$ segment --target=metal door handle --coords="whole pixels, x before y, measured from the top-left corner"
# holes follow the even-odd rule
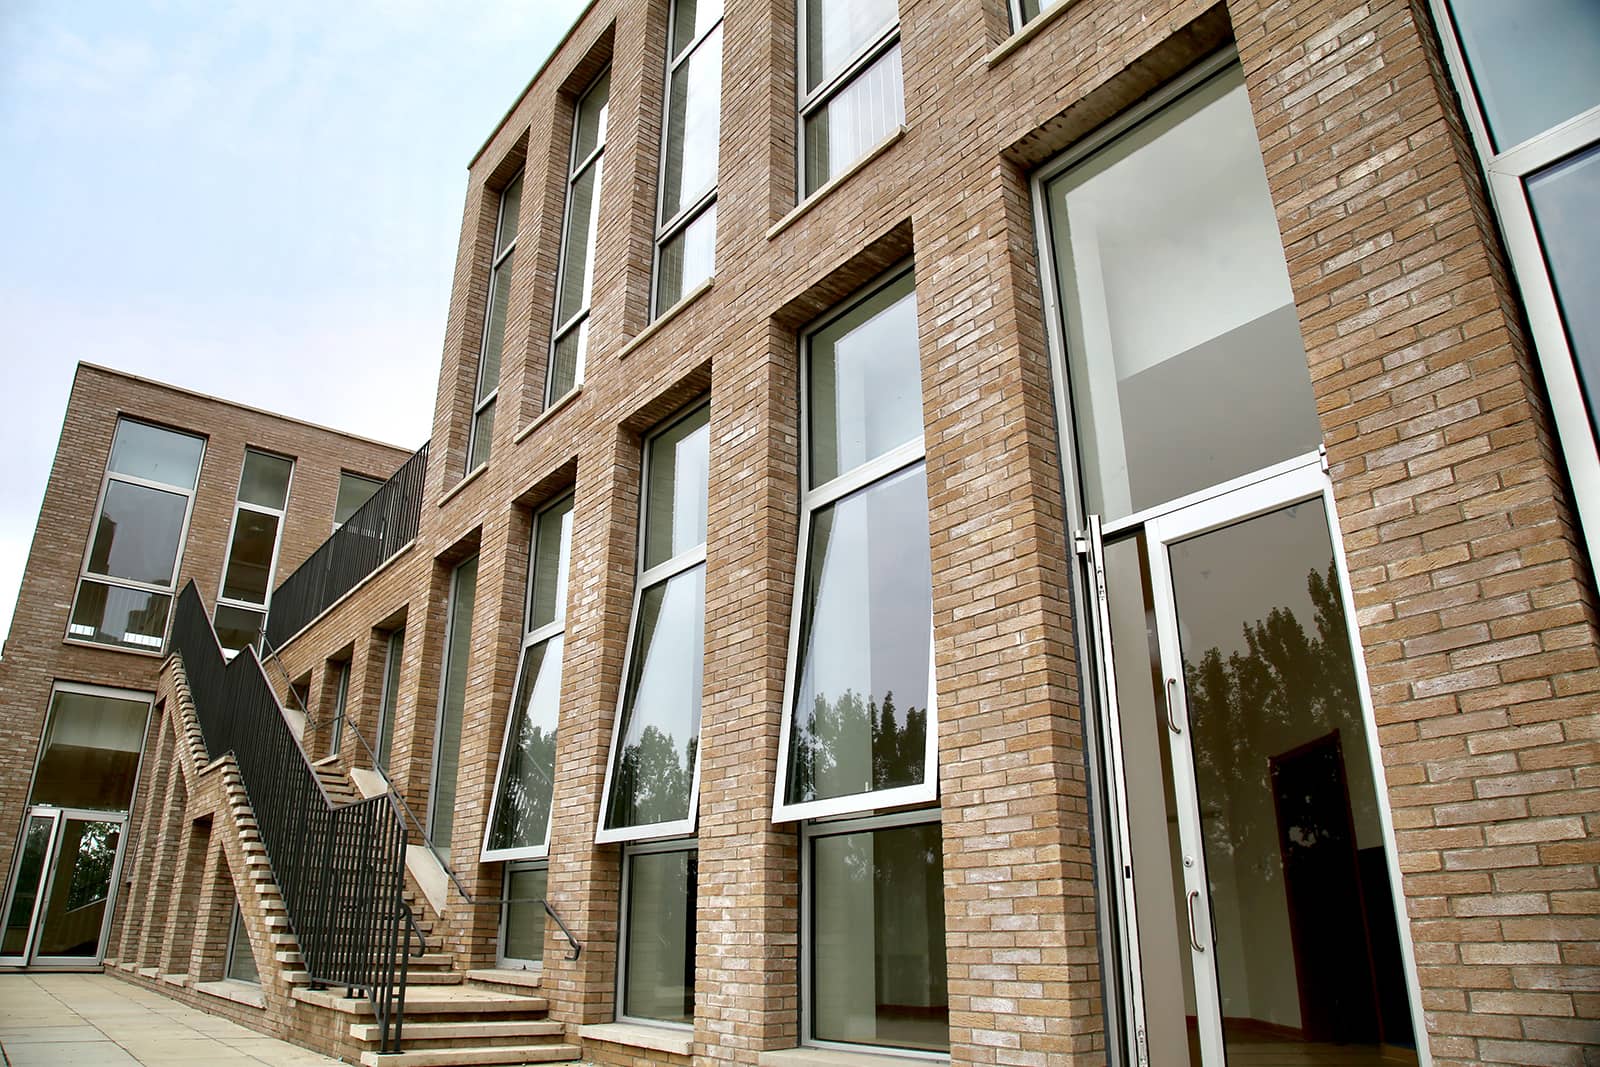
[[[1198,890],[1190,890],[1187,897],[1187,906],[1190,938],[1192,947],[1198,952],[1204,952],[1205,949],[1200,940],[1198,934],[1194,907],[1200,895]]]
[[[1182,729],[1176,719],[1176,692],[1177,682],[1176,678],[1168,677],[1167,682],[1167,717],[1170,730],[1175,734],[1182,734]]]

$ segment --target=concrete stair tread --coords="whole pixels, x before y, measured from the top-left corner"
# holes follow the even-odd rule
[[[494,969],[471,969],[466,972],[466,977],[469,983],[501,987],[511,987],[523,989],[538,989],[542,982],[542,972],[534,970],[492,968]]]
[[[405,1007],[407,1023],[422,1016],[455,1014],[470,1015],[537,1015],[548,1011],[548,1002],[543,998],[529,997],[458,985],[432,986],[408,986]],[[319,1005],[349,1015],[358,1015],[369,1020],[372,1016],[372,1006],[370,1000],[343,996],[342,990],[298,988],[294,994],[295,999]],[[298,984],[305,985],[310,981],[308,977]],[[293,972],[302,975],[306,972]]]
[[[498,1065],[567,1062],[577,1062],[581,1053],[577,1046],[564,1044],[515,1046],[465,1047],[420,1050],[383,1055],[373,1051],[362,1052],[361,1063],[367,1067],[455,1067],[459,1065]]]
[[[486,1039],[519,1037],[534,1038],[561,1035],[565,1029],[561,1023],[549,1020],[492,1019],[488,1020],[431,1022],[407,1020],[403,1032],[404,1045],[410,1046],[413,1041],[427,1041],[445,1039]],[[375,1023],[350,1025],[350,1035],[359,1040],[373,1042],[380,1040],[381,1028]]]

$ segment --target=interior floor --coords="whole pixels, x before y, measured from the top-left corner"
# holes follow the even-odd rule
[[[1230,1036],[1224,1040],[1228,1067],[1407,1067],[1419,1063],[1415,1052],[1407,1048],[1366,1044],[1340,1044],[1307,1042],[1291,1038],[1260,1034]],[[1197,1031],[1190,1027],[1190,1062],[1195,1065],[1202,1062]]]

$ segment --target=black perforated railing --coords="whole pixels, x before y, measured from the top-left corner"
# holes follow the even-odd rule
[[[179,596],[171,647],[181,658],[208,753],[213,759],[232,751],[311,983],[318,986],[338,986],[369,998],[380,1030],[380,1052],[400,1051],[408,963],[416,922],[403,898],[407,833],[404,818],[392,793],[341,806],[332,803],[288,723],[251,647],[226,662],[195,586],[191,581]]]
[[[381,566],[417,536],[428,461],[429,444],[423,444],[358,511],[273,592],[265,634],[273,647],[279,647]]]

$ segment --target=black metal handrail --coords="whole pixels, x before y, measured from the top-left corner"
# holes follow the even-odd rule
[[[414,539],[419,526],[430,445],[424,443],[351,518],[279,585],[272,595],[265,631],[273,647],[282,645]]]
[[[293,732],[252,648],[247,648],[227,662],[192,580],[179,595],[171,647],[181,658],[209,757],[233,754],[309,977],[316,986],[342,986],[369,997],[380,1031],[380,1052],[399,1052],[414,918],[403,898],[407,827],[391,793],[342,806],[331,801]]]

